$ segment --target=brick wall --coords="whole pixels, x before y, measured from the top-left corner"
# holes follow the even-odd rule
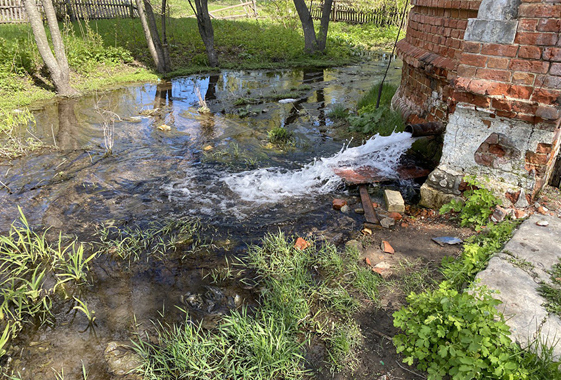
[[[477,17],[477,10],[480,4],[480,0],[412,0],[413,7],[409,16],[406,38],[398,42],[398,53],[405,63],[402,75],[402,85],[397,99],[409,99],[408,104],[404,104],[400,107],[409,109],[404,112],[408,117],[410,122],[419,122],[439,120],[445,120],[448,114],[447,103],[451,89],[450,80],[456,77],[458,60],[463,50],[463,40],[468,18]]]
[[[518,164],[528,176],[523,182],[532,184],[527,193],[534,195],[543,185],[552,169],[559,151],[561,128],[561,0],[522,0],[511,18],[490,18],[502,3],[473,0],[458,1],[442,0],[413,0],[406,37],[397,44],[398,54],[403,61],[402,82],[393,102],[402,111],[408,122],[415,123],[438,120],[447,123],[458,107],[476,111],[479,127],[490,129],[485,138],[478,142],[479,147],[468,154],[473,155],[469,162],[481,169],[467,169],[488,175],[494,171],[508,170],[513,173]],[[516,25],[510,31],[510,37],[477,33],[476,25],[495,22]],[[525,128],[528,133],[518,133],[519,139],[510,140],[505,125],[515,128]],[[498,38],[499,43],[483,42],[488,39]],[[454,161],[448,147],[449,166]],[[481,129],[473,135],[485,135]],[[491,131],[500,124],[501,131]],[[467,168],[454,167],[461,172]],[[535,141],[537,134],[542,141]],[[465,120],[460,116],[453,120]],[[474,124],[464,126],[470,129]],[[531,130],[540,132],[533,135]],[[478,13],[480,6],[484,11]]]
[[[464,49],[459,58],[456,81],[451,103],[465,101],[465,92],[470,93],[477,98],[484,97],[491,100],[487,107],[500,117],[515,118],[535,124],[544,122],[554,129],[557,121],[561,116],[561,4],[548,1],[523,0],[519,8],[518,26],[514,43],[510,45],[464,41]]]

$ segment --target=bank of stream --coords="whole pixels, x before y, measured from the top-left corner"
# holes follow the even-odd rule
[[[81,287],[79,296],[96,315],[95,327],[70,301],[55,305],[50,324],[26,326],[11,347],[9,367],[24,379],[51,379],[64,368],[65,379],[81,379],[83,362],[90,379],[110,379],[103,353],[110,341],[130,341],[137,325],[156,320],[173,323],[185,316],[179,309],[195,305],[211,310],[255,303],[251,286],[222,288],[211,287],[211,276],[226,262],[244,254],[248,244],[258,244],[267,233],[281,231],[315,240],[341,244],[360,228],[363,216],[355,213],[344,214],[331,208],[333,198],[357,193],[332,172],[335,167],[359,167],[366,162],[390,173],[413,140],[405,133],[367,141],[355,139],[328,114],[338,104],[352,109],[358,99],[382,77],[387,61],[380,59],[357,66],[315,70],[231,71],[180,78],[156,84],[132,85],[116,90],[40,106],[33,110],[36,122],[20,132],[24,136],[30,133],[51,148],[0,164],[0,209],[0,230],[6,233],[22,211],[32,227],[49,229],[48,236],[55,237],[59,233],[76,235],[82,242],[102,242],[118,236],[145,238],[148,230],[154,240],[140,252],[122,252],[110,246],[91,264],[90,285]],[[159,238],[165,228],[177,233],[167,247],[173,247],[174,255],[158,254]],[[397,179],[389,184],[414,198],[416,183]],[[284,143],[272,142],[271,135],[281,126],[289,138]],[[398,83],[400,61],[392,63],[388,81]],[[382,194],[373,186],[374,198]]]

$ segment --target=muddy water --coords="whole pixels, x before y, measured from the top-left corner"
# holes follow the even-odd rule
[[[139,325],[148,328],[151,320],[175,321],[181,317],[175,306],[186,292],[199,292],[210,280],[205,277],[224,255],[242,252],[246,243],[257,241],[268,231],[284,230],[339,240],[356,226],[356,220],[330,209],[331,198],[348,191],[340,181],[320,174],[322,158],[336,157],[349,142],[346,131],[335,127],[327,112],[338,103],[350,108],[382,76],[386,62],[378,61],[350,67],[320,70],[248,71],[225,71],[216,74],[186,77],[156,84],[136,85],[44,106],[34,112],[37,123],[21,133],[31,133],[53,149],[0,165],[0,179],[4,185],[0,190],[0,231],[6,231],[18,215],[17,207],[21,206],[31,225],[78,235],[82,241],[90,241],[97,225],[109,223],[116,225],[142,225],[152,221],[189,216],[200,218],[217,243],[216,250],[181,259],[145,262],[129,267],[107,257],[98,258],[92,271],[93,286],[81,289],[81,296],[96,313],[97,328],[88,328],[87,320],[67,302],[55,307],[54,325],[25,329],[11,362],[24,379],[55,379],[54,369],[59,372],[64,368],[65,379],[80,379],[82,361],[90,379],[110,379],[102,354],[109,341],[129,341]],[[281,125],[293,134],[292,143],[279,147],[268,143],[268,131]],[[286,183],[304,181],[302,175],[312,175],[309,190],[297,192]],[[400,63],[392,63],[389,82],[398,82]],[[211,112],[200,114],[198,91]],[[242,289],[232,289],[249,301],[252,296]]]

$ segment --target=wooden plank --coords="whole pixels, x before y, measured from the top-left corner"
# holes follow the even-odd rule
[[[366,185],[359,185],[359,191],[361,199],[365,217],[366,223],[379,224],[379,221],[374,210],[371,199],[368,193]]]

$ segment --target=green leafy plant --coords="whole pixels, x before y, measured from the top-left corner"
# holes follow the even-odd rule
[[[518,222],[506,221],[496,225],[491,224],[484,232],[469,238],[465,241],[463,252],[459,258],[445,257],[442,262],[442,273],[447,281],[458,289],[460,289],[473,280],[477,274],[486,267],[490,259],[495,253],[499,252],[511,236],[514,229],[518,224]]]
[[[351,131],[367,134],[372,134],[377,133],[383,136],[387,136],[394,132],[400,132],[404,130],[405,125],[400,113],[391,109],[391,100],[397,89],[397,86],[385,84],[383,85],[380,103],[378,109],[376,106],[379,88],[379,84],[375,84],[372,89],[359,100],[357,104],[358,115],[348,117]]]
[[[504,321],[504,317],[494,308],[501,303],[492,297],[490,292],[484,288],[473,288],[457,291],[444,282],[437,290],[418,294],[412,293],[407,299],[410,305],[394,313],[394,325],[405,332],[394,337],[394,341],[398,352],[405,354],[404,362],[411,365],[417,360],[419,369],[427,371],[429,380],[438,380],[449,374],[453,380],[484,379],[488,378],[499,379],[526,379],[528,373],[520,364],[516,349],[509,336],[510,332]]]
[[[449,203],[442,206],[439,213],[443,214],[452,211],[459,213],[459,216],[462,226],[473,226],[476,230],[480,230],[483,226],[487,225],[495,207],[502,204],[501,200],[496,197],[491,191],[485,188],[481,182],[477,180],[475,176],[468,176],[465,179],[470,189],[464,192],[467,201],[463,202],[457,200],[453,200]]]
[[[293,132],[289,131],[283,127],[276,127],[274,128],[268,132],[268,140],[273,144],[287,144],[293,137]]]

